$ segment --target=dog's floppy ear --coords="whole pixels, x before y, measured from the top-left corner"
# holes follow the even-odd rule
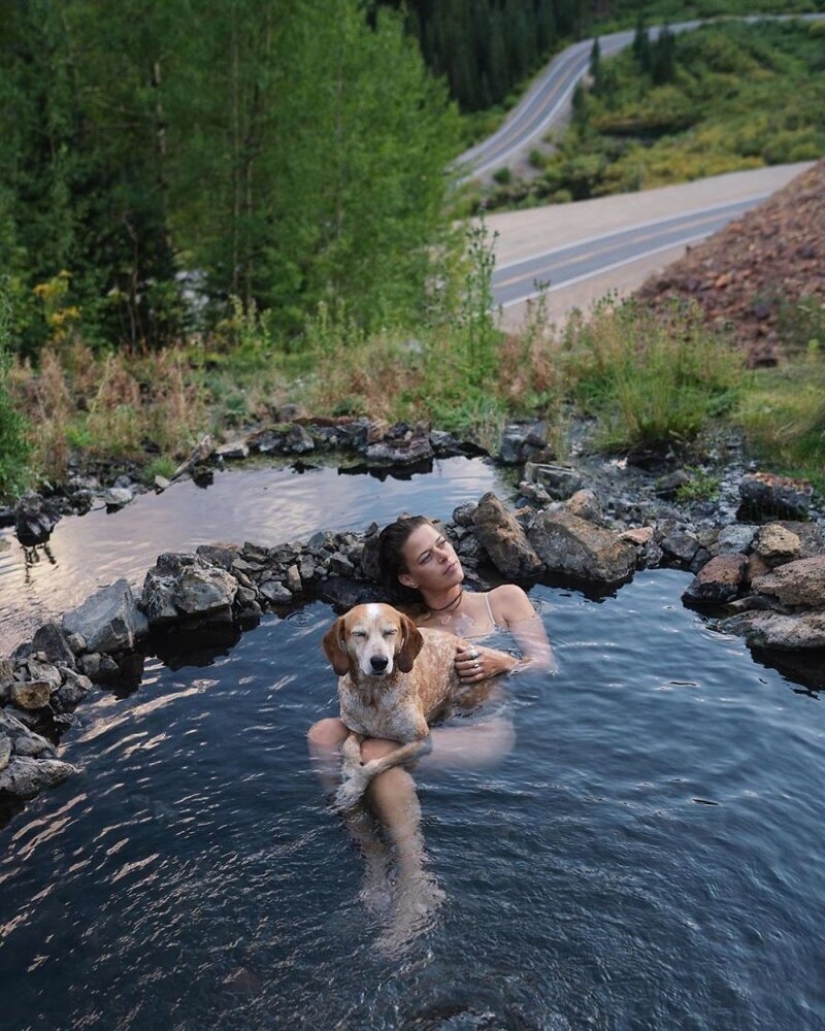
[[[400,614],[402,639],[400,649],[397,655],[397,666],[400,671],[407,673],[411,671],[415,659],[423,647],[424,637],[411,619],[404,614]]]
[[[344,645],[344,622],[343,617],[339,617],[325,635],[322,641],[322,647],[336,674],[342,676],[348,672],[350,667],[349,656]]]

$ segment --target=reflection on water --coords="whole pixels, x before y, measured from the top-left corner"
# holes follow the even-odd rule
[[[59,522],[48,544],[23,549],[9,528],[1,533],[12,545],[0,554],[0,654],[5,655],[42,623],[81,603],[95,589],[124,576],[136,587],[162,551],[189,551],[198,545],[217,541],[250,542],[271,546],[291,540],[305,540],[318,530],[364,530],[372,521],[387,522],[410,506],[438,518],[449,519],[457,504],[477,499],[488,490],[499,490],[501,482],[492,464],[482,459],[457,457],[434,462],[428,474],[382,475],[347,475],[333,467],[255,465],[216,473],[212,484],[204,489],[189,481],[178,483],[161,495],[143,494],[123,510],[107,514],[104,506],[84,516],[67,517]]]
[[[741,641],[713,633],[678,601],[689,577],[673,571],[650,571],[602,601],[547,586],[530,592],[560,658],[556,677],[513,678],[508,708],[518,736],[515,749],[494,769],[416,771],[430,869],[447,897],[434,925],[399,958],[387,959],[375,949],[383,918],[366,910],[358,897],[362,867],[339,820],[327,810],[307,759],[304,733],[318,717],[335,711],[335,684],[319,644],[335,613],[319,601],[283,619],[270,615],[234,643],[199,652],[198,666],[147,658],[140,687],[123,699],[102,691],[78,709],[79,724],[65,737],[61,754],[84,772],[39,798],[0,834],[0,991],[9,1028],[236,1029],[561,1029],[740,1028],[755,1031],[825,1027],[825,866],[820,862],[825,809],[825,718],[816,694],[797,694],[778,672],[755,664]]]

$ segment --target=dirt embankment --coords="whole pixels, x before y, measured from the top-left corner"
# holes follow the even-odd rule
[[[674,300],[693,300],[701,306],[710,324],[730,324],[737,343],[747,351],[751,365],[776,363],[790,331],[789,313],[801,302],[819,311],[819,324],[825,316],[825,174],[825,159],[798,176],[766,201],[703,242],[688,249],[685,256],[645,282],[634,296],[659,308]]]

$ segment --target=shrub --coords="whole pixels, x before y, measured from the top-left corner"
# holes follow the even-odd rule
[[[690,441],[710,422],[732,406],[741,381],[742,357],[723,341],[702,327],[700,313],[694,309],[674,309],[664,317],[632,302],[617,305],[608,299],[597,306],[589,322],[570,323],[565,340],[564,359],[568,368],[573,396],[585,411],[599,419],[601,446],[613,450],[625,450],[638,446],[659,446]]]
[[[25,489],[29,475],[28,462],[31,450],[27,437],[27,424],[15,405],[9,389],[9,373],[11,365],[10,345],[11,306],[8,281],[5,276],[0,281],[0,496],[16,496]]]

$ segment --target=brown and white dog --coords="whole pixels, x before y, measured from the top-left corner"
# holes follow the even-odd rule
[[[391,767],[430,751],[430,723],[450,710],[452,703],[466,701],[467,689],[463,689],[454,664],[458,638],[443,632],[416,627],[411,619],[388,604],[373,603],[356,606],[336,621],[323,638],[323,649],[339,678],[338,687],[341,719],[350,732],[343,746],[345,780],[336,794],[336,808],[349,808],[357,802],[373,777]],[[399,742],[399,748],[380,758],[361,764],[360,742],[362,737],[384,738]]]

